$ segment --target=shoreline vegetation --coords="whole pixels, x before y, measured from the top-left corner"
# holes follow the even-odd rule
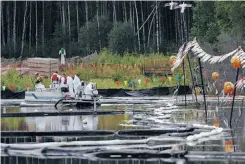
[[[179,84],[183,85],[183,74],[182,67],[177,69],[170,75],[169,70],[172,68],[169,64],[169,59],[171,54],[154,53],[148,54],[135,54],[126,52],[122,55],[117,55],[113,54],[105,48],[92,61],[84,63],[83,62],[75,63],[69,63],[69,65],[64,66],[58,74],[62,74],[64,71],[67,75],[78,74],[80,79],[86,82],[90,81],[96,83],[98,89],[118,88],[129,89],[144,89],[162,86],[166,86],[168,87],[175,86]],[[23,90],[28,88],[33,89],[34,87],[35,80],[32,76],[24,75],[20,76],[18,72],[13,69],[9,71],[5,75],[1,75],[1,86],[5,86],[12,90]],[[159,74],[146,75],[143,68],[146,66],[153,69],[163,67],[167,70]],[[187,63],[185,67],[186,79],[186,85],[190,85],[191,82],[189,68]],[[46,88],[48,88],[50,84],[50,77],[46,77],[43,82]]]

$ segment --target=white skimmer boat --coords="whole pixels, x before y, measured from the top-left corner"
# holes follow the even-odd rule
[[[35,85],[35,90],[33,91],[26,91],[25,94],[25,98],[24,102],[21,103],[20,106],[30,107],[53,106],[57,107],[56,106],[61,103],[63,105],[70,105],[79,107],[82,106],[95,106],[100,105],[99,94],[98,96],[98,91],[96,88],[96,84],[91,82],[89,82],[86,86],[82,86],[79,91],[79,94],[72,96],[72,93],[70,93],[68,87],[64,87],[46,88],[40,83]]]

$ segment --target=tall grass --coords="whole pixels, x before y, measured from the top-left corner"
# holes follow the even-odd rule
[[[1,76],[1,86],[6,86],[6,88],[11,88],[11,86],[15,88],[12,89],[17,90],[21,90],[29,88],[32,89],[34,88],[36,79],[33,77],[25,75],[21,76],[20,75],[16,70],[12,69],[5,73],[7,74]],[[44,83],[45,87],[49,87],[50,83],[50,79],[44,78],[43,81],[43,85]]]
[[[99,54],[94,61],[94,63],[101,64],[101,63],[106,64],[144,64],[144,61],[146,61],[150,59],[164,59],[168,60],[169,58],[168,54],[159,53],[137,54],[132,53],[130,54],[127,52],[126,52],[122,55],[121,56],[114,54],[107,49],[103,49]]]
[[[88,67],[76,66],[69,67],[64,69],[67,75],[71,75],[78,74],[81,80],[88,81],[92,81],[97,83],[97,88],[119,88],[117,87],[126,88],[133,88],[124,85],[124,81],[134,80],[136,85],[136,89],[149,88],[159,86],[174,86],[179,83],[183,86],[183,77],[182,79],[183,72],[181,66],[174,71],[172,77],[171,82],[166,76],[164,81],[161,80],[161,76],[155,76],[145,77],[144,74],[140,68],[147,62],[147,66],[150,66],[155,63],[158,66],[164,65],[170,67],[168,63],[169,58],[168,54],[155,53],[153,54],[130,54],[126,52],[121,56],[113,54],[105,48],[99,54],[93,62],[97,66],[89,65]],[[17,90],[19,85],[21,90],[27,86],[34,87],[35,79],[29,76],[19,76],[18,72],[14,70],[10,70],[7,74],[1,76],[1,86],[5,85],[8,89],[12,85],[16,86]],[[189,85],[191,81],[190,72],[188,65],[189,64],[185,64],[186,76],[186,85]],[[50,83],[50,78],[43,80],[45,87],[49,87]],[[148,85],[145,84],[145,78],[149,79]],[[120,81],[120,86],[116,85],[115,81]],[[180,81],[177,81],[175,77],[178,75]],[[141,79],[141,84],[137,84],[139,79]],[[185,63],[188,63],[186,59]],[[165,73],[163,71],[163,76]]]

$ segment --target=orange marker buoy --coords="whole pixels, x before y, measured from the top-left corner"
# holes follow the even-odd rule
[[[233,90],[234,90],[234,86],[233,83],[229,82],[225,82],[224,85],[223,89],[224,87],[224,93],[228,94],[232,94]]]
[[[212,78],[215,80],[217,80],[219,77],[219,73],[217,72],[213,72],[212,74]]]
[[[176,61],[176,56],[171,56],[169,60],[170,65],[173,65]]]
[[[225,141],[225,148],[224,146],[225,152],[234,152],[234,146],[232,140],[227,140],[229,141]]]
[[[233,68],[240,68],[241,66],[241,62],[239,56],[236,55],[231,58],[231,63]]]

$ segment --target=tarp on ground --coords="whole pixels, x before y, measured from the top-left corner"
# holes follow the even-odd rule
[[[16,91],[12,91],[8,89],[4,90],[6,91],[1,91],[1,99],[24,99],[25,97],[25,91],[18,91],[20,92]]]

